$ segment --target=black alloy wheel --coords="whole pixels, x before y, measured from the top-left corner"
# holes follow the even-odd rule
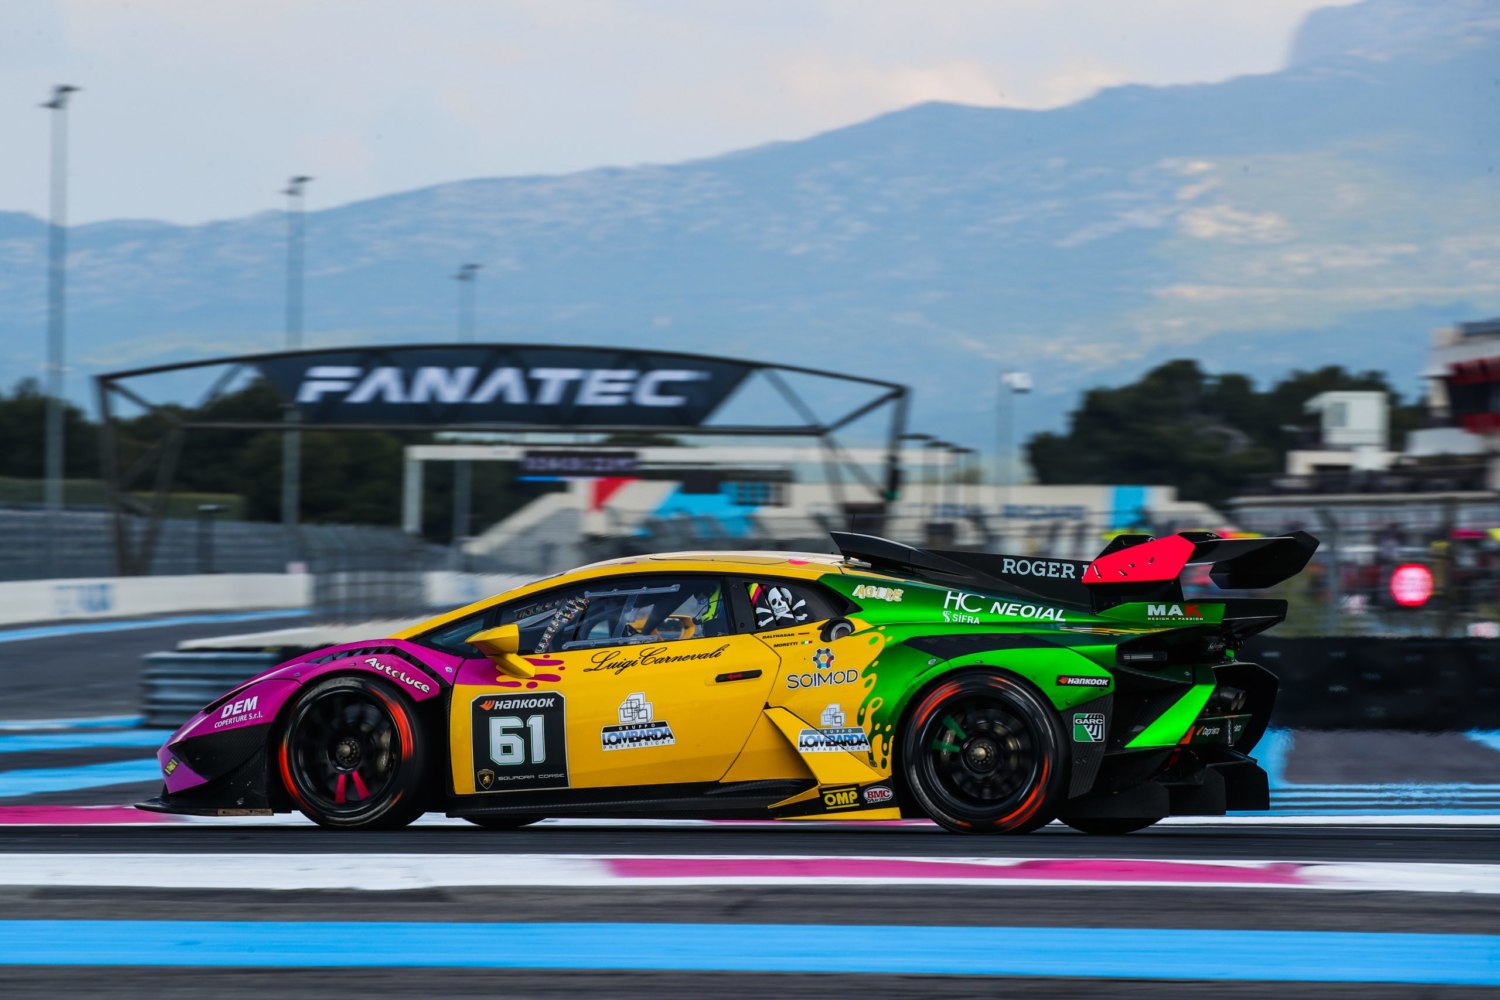
[[[1066,763],[1061,730],[1055,714],[1028,685],[1007,675],[978,670],[945,679],[921,697],[909,713],[902,740],[902,768],[908,789],[916,802],[937,824],[958,833],[1022,833],[1037,829],[1054,818],[1065,790]]]
[[[287,791],[302,813],[321,826],[337,828],[393,829],[407,825],[424,812],[423,789],[425,750],[419,720],[410,703],[387,684],[375,678],[341,676],[316,683],[295,701],[284,728],[279,751],[280,774]]]

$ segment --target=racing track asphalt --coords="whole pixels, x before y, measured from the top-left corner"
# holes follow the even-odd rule
[[[380,924],[398,921],[659,922],[744,925],[743,951],[754,954],[756,924],[833,925],[1146,928],[1500,934],[1496,896],[1382,891],[1322,891],[1118,886],[711,886],[694,887],[516,888],[471,886],[401,891],[290,891],[0,887],[0,915],[36,920],[226,920],[369,921],[371,953],[380,949]],[[348,834],[307,827],[204,823],[132,827],[0,827],[0,852],[166,853],[192,866],[194,854],[239,853],[253,875],[256,853],[323,853],[355,856],[397,852],[442,855],[485,851],[560,854],[995,856],[1462,863],[1500,864],[1500,832],[1493,827],[1442,826],[1433,825],[1162,827],[1123,837],[1087,837],[1054,827],[1031,836],[995,840],[956,836],[925,827],[547,825],[503,834],[464,827],[420,826],[397,832]],[[0,968],[0,995],[19,998],[91,991],[122,997],[233,996],[575,996],[581,993],[672,998],[728,993],[826,999],[856,993],[874,997],[1191,997],[1447,998],[1488,995],[1489,988],[1341,983],[970,977],[752,972],[503,970],[438,968],[264,969],[247,962],[211,968],[12,966]],[[8,716],[45,718],[133,712],[142,655],[193,637],[221,634],[236,626],[197,625],[9,643],[2,647]]]
[[[717,885],[689,888],[453,888],[372,893],[356,891],[136,890],[55,887],[0,890],[0,911],[38,921],[110,920],[127,913],[131,921],[359,921],[372,955],[381,949],[382,923],[443,921],[551,923],[628,921],[680,925],[730,925],[743,933],[734,939],[741,956],[756,954],[756,925],[804,924],[811,939],[826,925],[864,926],[1197,929],[1311,932],[1496,933],[1494,896],[1383,892],[1333,892],[1115,887],[782,887]],[[0,966],[0,993],[13,998],[97,990],[102,995],[150,998],[201,995],[206,987],[217,996],[551,996],[605,994],[617,997],[698,998],[718,993],[826,1000],[857,993],[872,997],[1153,997],[1274,998],[1308,996],[1384,1000],[1491,995],[1479,988],[1379,983],[1248,982],[1229,980],[1023,978],[740,972],[412,968],[256,969],[248,933],[245,967],[179,968],[156,967]],[[508,950],[503,928],[497,928],[492,947],[499,954]]]
[[[218,853],[450,854],[486,851],[563,855],[606,854],[939,857],[1001,856],[1054,857],[1086,856],[1174,860],[1350,861],[1500,864],[1500,832],[1492,826],[1248,826],[1164,826],[1120,837],[1086,836],[1055,825],[1023,837],[986,838],[955,835],[931,826],[861,826],[805,828],[792,824],[718,824],[710,826],[548,825],[513,831],[491,831],[459,826],[417,826],[398,831],[342,832],[306,826],[216,825],[212,822],[139,826],[0,827],[0,854],[26,852],[213,854]]]

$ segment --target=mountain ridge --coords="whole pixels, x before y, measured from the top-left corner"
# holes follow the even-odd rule
[[[1373,1],[1315,12],[1294,41],[1288,69],[1211,84],[1117,87],[1049,112],[926,103],[816,135],[677,164],[599,168],[581,173],[452,181],[307,213],[307,344],[453,340],[457,265],[478,261],[477,329],[485,340],[622,343],[833,367],[914,384],[914,425],[969,444],[989,444],[993,420],[974,417],[977,399],[991,406],[1002,368],[1035,371],[1039,395],[1021,414],[1021,431],[1056,426],[1079,388],[1127,379],[1171,356],[1203,356],[1206,366],[1271,377],[1288,367],[1337,363],[1387,369],[1410,393],[1433,327],[1500,311],[1500,213],[1491,122],[1500,121],[1490,69],[1500,55],[1500,29],[1478,3]],[[78,376],[131,364],[277,349],[283,342],[285,215],[265,212],[192,226],[117,219],[70,230],[70,351]],[[18,347],[0,361],[0,386],[38,370],[45,322],[45,224],[21,213],[0,213],[0,334]],[[1407,29],[1377,58],[1368,46],[1411,20],[1436,25],[1426,37]]]

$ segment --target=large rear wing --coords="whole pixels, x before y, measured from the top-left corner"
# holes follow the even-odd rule
[[[1180,574],[1190,565],[1210,565],[1210,577],[1218,588],[1229,590],[1259,589],[1273,586],[1294,576],[1306,566],[1319,545],[1318,538],[1298,530],[1287,535],[1257,538],[1225,539],[1209,532],[1184,532],[1158,539],[1142,535],[1119,536],[1085,569],[1082,582],[1093,593],[1092,603],[1096,610],[1131,601],[1177,599],[1182,596]]]
[[[830,533],[844,557],[866,563],[875,571],[950,586],[1005,591],[1100,612],[1121,603],[1145,601],[1175,601],[1183,598],[1180,575],[1189,565],[1210,565],[1210,577],[1220,589],[1234,590],[1267,588],[1294,576],[1304,568],[1320,543],[1312,535],[1300,531],[1282,536],[1228,540],[1208,532],[1185,532],[1159,539],[1146,535],[1118,535],[1093,562],[983,553],[922,549],[879,537],[845,532]]]

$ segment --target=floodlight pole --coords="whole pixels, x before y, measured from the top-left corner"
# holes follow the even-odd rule
[[[464,542],[470,531],[472,500],[472,467],[470,461],[461,459],[454,463],[452,527],[452,552],[455,570],[465,571]],[[458,320],[458,338],[460,343],[471,343],[474,338],[475,283],[480,264],[465,262],[454,276],[459,285]]]
[[[304,242],[303,195],[305,185],[314,178],[297,174],[290,178],[287,188],[282,192],[288,199],[286,299],[286,350],[298,350],[302,347],[304,259]],[[293,429],[283,435],[282,519],[285,532],[286,555],[285,561],[288,565],[302,561],[299,533],[301,455],[301,431]],[[299,422],[299,412],[291,405],[285,410],[285,419],[290,425]]]
[[[474,338],[475,284],[478,271],[482,265],[475,263],[464,263],[454,277],[459,284],[458,321],[458,338],[460,343],[471,343]]]
[[[999,414],[997,476],[997,483],[1000,487],[999,514],[998,521],[1002,539],[1008,537],[1009,518],[1006,512],[1011,504],[1013,488],[1020,468],[1020,463],[1015,444],[1015,400],[1018,383],[1022,386],[1020,391],[1029,391],[1029,376],[1019,372],[1008,371],[1001,374],[998,387],[997,410]]]
[[[63,502],[63,482],[65,473],[64,396],[66,255],[67,108],[69,95],[80,89],[69,85],[54,86],[52,99],[40,106],[51,111],[51,159],[48,294],[48,347],[46,379],[45,456],[44,505],[47,523],[44,533],[44,573],[48,578],[57,576],[59,523]]]

